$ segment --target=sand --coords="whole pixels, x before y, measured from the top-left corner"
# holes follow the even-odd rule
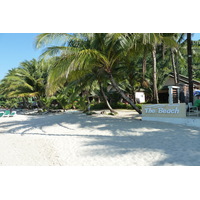
[[[78,111],[67,111],[66,113],[39,115],[40,116],[28,115],[17,115],[13,117],[8,117],[0,118],[0,165],[3,166],[200,166],[200,132],[198,128],[188,127],[182,125],[178,125],[160,122],[155,122],[141,121],[139,115],[132,111],[120,110],[117,116],[109,116],[98,112],[94,115],[86,115]]]

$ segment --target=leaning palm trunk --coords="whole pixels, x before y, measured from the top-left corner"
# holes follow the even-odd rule
[[[131,99],[124,94],[124,93],[119,87],[115,81],[112,75],[113,74],[109,74],[110,80],[112,85],[122,97],[122,98],[128,102],[139,114],[142,114],[141,110],[137,107]]]
[[[108,108],[111,112],[112,113],[118,114],[117,113],[117,112],[113,110],[108,100],[106,95],[105,95],[104,91],[100,82],[99,83],[100,89],[103,96],[105,102]]]
[[[171,48],[171,52],[172,64],[174,76],[174,81],[175,85],[178,85],[177,75],[177,71],[175,62],[175,58],[173,50],[173,48]]]
[[[152,53],[153,63],[153,103],[154,103],[158,104],[159,102],[158,96],[157,81],[157,77],[156,62],[156,45],[153,45]]]

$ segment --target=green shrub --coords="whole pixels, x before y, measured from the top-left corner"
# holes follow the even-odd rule
[[[110,106],[114,109],[131,109],[131,110],[133,109],[131,105],[129,104],[127,104],[119,102],[117,103],[110,104],[112,105]],[[96,104],[92,104],[91,106],[91,110],[95,110],[108,109],[107,105],[104,103],[100,103]],[[136,104],[136,106],[140,109],[142,109],[142,105],[140,104]]]
[[[142,104],[136,104],[136,105],[141,111],[142,107]]]
[[[107,105],[104,103],[99,103],[97,104],[91,104],[91,110],[96,110],[107,109]]]

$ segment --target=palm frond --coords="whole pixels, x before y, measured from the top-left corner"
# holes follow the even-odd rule
[[[73,39],[73,35],[72,35],[65,33],[45,33],[41,34],[36,37],[35,46],[37,48],[45,47],[46,46],[52,43],[55,44],[62,43],[62,45],[66,45],[69,41],[72,37]]]

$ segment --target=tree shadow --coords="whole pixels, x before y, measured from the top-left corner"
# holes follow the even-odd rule
[[[87,138],[84,142],[83,146],[87,147],[91,147],[90,150],[86,150],[83,154],[91,156],[105,156],[103,157],[111,156],[113,157],[127,155],[133,156],[139,152],[143,154],[149,153],[145,156],[150,156],[152,161],[150,165],[158,166],[169,165],[200,166],[200,133],[198,128],[188,127],[185,126],[159,122],[147,122],[134,119],[134,116],[128,117],[98,116],[90,116],[80,113],[67,113],[63,114],[56,114],[45,116],[31,116],[25,121],[8,120],[0,124],[0,134],[10,134],[33,135],[51,136],[74,137],[80,137]],[[160,159],[154,158],[156,153],[160,155],[165,155]],[[55,129],[51,129],[52,125],[59,126],[59,132]],[[80,130],[80,134],[76,132]],[[82,134],[81,130],[84,130]]]

